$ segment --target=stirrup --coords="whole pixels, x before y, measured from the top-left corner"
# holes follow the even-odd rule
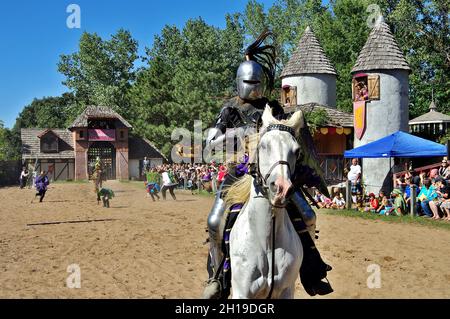
[[[321,280],[319,281],[307,288],[305,286],[305,291],[311,296],[319,295],[321,296],[329,294],[333,292],[335,292],[334,291],[329,282],[327,278],[325,278],[326,282],[325,282]]]

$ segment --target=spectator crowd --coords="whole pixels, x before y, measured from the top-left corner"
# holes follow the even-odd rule
[[[411,208],[412,202],[411,198],[415,191],[416,199],[416,210],[419,216],[435,219],[450,221],[450,168],[447,157],[444,157],[439,168],[436,168],[425,171],[417,172],[413,170],[406,170],[402,175],[395,178],[393,192],[386,194],[383,190],[377,194],[371,193],[366,195],[364,193],[361,181],[361,169],[357,159],[353,159],[347,176],[351,186],[352,202],[356,204],[357,209],[361,211],[374,213],[382,215],[393,215],[400,216],[407,215]],[[328,208],[341,209],[345,208],[345,201],[340,193],[336,194],[331,200],[316,190],[315,199],[320,207]]]

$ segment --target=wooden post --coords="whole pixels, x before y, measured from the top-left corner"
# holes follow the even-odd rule
[[[410,199],[411,197],[410,204],[410,213],[412,217],[415,217],[417,214],[416,210],[417,198],[416,194],[417,196],[416,190],[417,186],[415,184],[411,184],[410,187]]]
[[[347,209],[351,209],[352,207],[352,202],[351,185],[351,181],[349,180],[347,180],[346,191],[346,207]]]

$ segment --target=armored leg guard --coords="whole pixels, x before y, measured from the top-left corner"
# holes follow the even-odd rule
[[[202,298],[207,299],[217,299],[221,298],[222,292],[222,287],[219,279],[219,273],[223,267],[222,235],[224,228],[224,224],[223,220],[225,209],[225,203],[221,196],[221,192],[219,191],[216,196],[213,207],[208,216],[208,228],[210,248],[207,269],[208,267],[209,279],[207,285],[204,290]]]
[[[334,291],[328,282],[321,281],[327,276],[327,272],[333,269],[323,261],[318,250],[314,243],[316,223],[316,215],[300,192],[297,192],[292,195],[291,200],[287,208],[291,220],[301,240],[304,252],[303,261],[300,270],[300,278],[305,290],[309,295],[313,296],[317,294],[321,295],[325,295]]]

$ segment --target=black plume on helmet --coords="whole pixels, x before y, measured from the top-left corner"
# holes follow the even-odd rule
[[[276,65],[275,60],[276,53],[275,52],[275,47],[272,45],[263,45],[264,41],[269,37],[273,37],[273,33],[266,28],[258,37],[254,42],[247,47],[245,54],[248,59],[256,62],[262,66],[265,75],[267,80],[267,85],[270,91],[274,88],[275,73],[275,69]]]

